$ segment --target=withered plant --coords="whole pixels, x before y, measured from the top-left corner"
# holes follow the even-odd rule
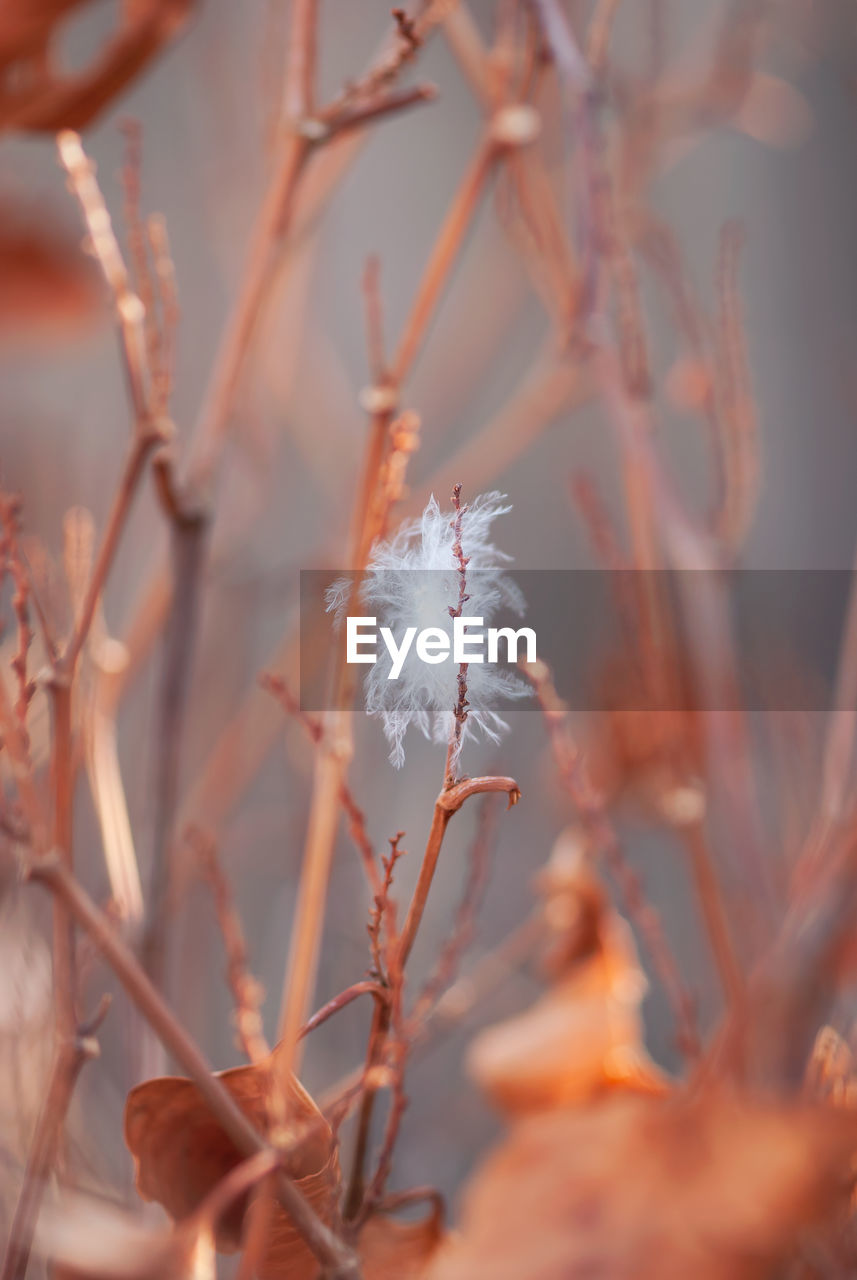
[[[836,26],[834,16],[777,0],[699,4],[678,38],[666,1],[418,0],[375,29],[375,8],[350,0],[348,26],[381,43],[367,70],[355,63],[331,97],[319,87],[343,54],[334,0],[272,3],[265,21],[266,184],[194,423],[184,420],[181,355],[198,346],[166,217],[147,211],[147,156],[180,142],[127,119],[119,96],[142,75],[183,76],[204,0],[145,0],[117,5],[116,26],[68,71],[68,22],[101,32],[86,0],[11,0],[0,11],[0,129],[49,135],[66,185],[56,223],[35,216],[19,186],[0,196],[0,339],[52,344],[112,316],[129,404],[126,459],[103,508],[92,514],[45,448],[18,494],[4,474],[0,526],[3,621],[0,679],[2,904],[0,1204],[8,1215],[2,1280],[39,1272],[85,1277],[238,1275],[243,1280],[632,1280],[853,1276],[857,1079],[848,1017],[857,881],[853,780],[857,665],[857,594],[848,603],[832,706],[819,741],[804,715],[746,705],[730,598],[765,480],[740,281],[746,234],[724,201],[718,260],[693,263],[662,209],[661,184],[714,131],[780,146],[801,132],[810,110],[788,77],[788,49]],[[593,565],[607,572],[621,628],[589,673],[593,714],[569,706],[545,661],[520,664],[532,709],[510,713],[513,732],[491,748],[497,771],[469,775],[475,722],[487,723],[478,677],[462,662],[438,705],[410,705],[391,738],[397,751],[407,723],[447,725],[446,742],[431,748],[433,809],[419,808],[410,759],[394,806],[385,744],[362,710],[356,675],[331,635],[320,638],[331,701],[320,712],[301,703],[295,574],[285,590],[246,587],[243,557],[273,504],[299,506],[288,565],[336,565],[360,589],[418,511],[449,539],[450,617],[465,617],[475,589],[477,496],[497,484],[510,492],[556,421],[565,433],[562,472],[549,465],[528,508],[537,522],[551,483],[585,527]],[[472,95],[473,151],[442,216],[393,342],[384,246],[366,264],[362,294],[368,386],[353,397],[363,420],[359,474],[349,462],[355,424],[300,406],[295,367],[307,331],[326,383],[341,379],[311,297],[319,228],[377,130],[416,128],[458,77]],[[468,395],[480,390],[497,324],[487,255],[462,334],[448,300],[460,267],[496,229],[538,321],[540,340],[484,427],[442,431],[414,387],[430,335],[451,324]],[[234,1015],[234,1061],[217,1072],[189,1010],[225,972]],[[505,841],[533,879],[530,906],[514,890],[514,926],[490,940],[483,903],[512,872],[494,853]],[[678,415],[706,453],[707,495],[700,501],[673,464],[662,422]],[[500,1113],[504,1130],[485,1153],[455,1108],[466,1075]],[[229,674],[255,607],[282,638],[235,692]],[[663,903],[645,889],[636,842],[642,826],[689,891]],[[713,993],[703,1009],[673,936],[676,901],[699,935]],[[260,895],[275,899],[282,980],[279,1012],[266,1007]],[[313,481],[279,499],[268,485],[284,420]],[[478,1160],[450,1211],[425,1151],[440,1132],[459,1169]],[[578,418],[612,443],[610,483],[578,464]],[[642,1013],[649,975],[669,1023],[658,1054]],[[392,180],[376,201],[393,201],[406,234],[422,195]],[[117,192],[92,158],[119,131],[125,154]],[[276,838],[257,785],[282,741],[289,759],[276,761]],[[453,1032],[467,1051],[429,1079],[423,1057]],[[225,623],[206,614],[231,572],[244,593]],[[280,407],[252,402],[278,342]],[[439,86],[420,79],[436,45],[452,53]],[[349,1031],[319,1064],[306,1050],[348,1019]],[[266,868],[234,853],[237,844],[270,850]],[[3,423],[9,460],[17,440],[9,413]],[[102,1051],[111,1068],[85,1089]],[[162,529],[169,554],[148,559]],[[217,940],[192,925],[216,918]],[[108,1099],[121,1089],[125,1127]]]

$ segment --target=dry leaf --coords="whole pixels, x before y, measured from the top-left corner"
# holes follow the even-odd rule
[[[83,0],[5,0],[0,13],[0,128],[56,132],[63,129],[80,129],[90,123],[144,68],[184,25],[194,0],[139,0],[114,6],[119,15],[117,30],[100,48],[84,71],[65,73],[55,71],[52,58],[63,20],[73,8],[82,7]]]
[[[243,1157],[219,1124],[192,1080],[166,1077],[148,1081],[131,1091],[125,1107],[125,1140],[135,1159],[137,1188],[144,1198],[158,1200],[178,1222],[196,1212],[205,1197]],[[294,1079],[291,1084],[290,1117],[306,1134],[285,1168],[322,1220],[331,1222],[338,1186],[338,1164],[329,1127],[309,1095]],[[277,1204],[271,1222],[268,1248],[258,1270],[261,1280],[315,1280],[318,1265],[285,1211]],[[272,1056],[261,1063],[219,1073],[219,1079],[260,1133],[270,1131],[268,1100],[272,1082]],[[238,1248],[248,1200],[245,1195],[220,1219],[215,1237],[218,1250],[229,1252]]]
[[[377,1213],[368,1220],[359,1235],[358,1248],[364,1280],[422,1280],[444,1237],[442,1215],[437,1209],[423,1219],[411,1222],[398,1221],[388,1214]]]
[[[662,1093],[668,1082],[645,1052],[640,1007],[647,986],[629,926],[611,907],[585,857],[583,845],[565,832],[539,882],[546,895],[545,920],[556,936],[549,951],[552,971],[561,975],[551,990],[523,1014],[480,1033],[468,1053],[468,1070],[481,1087],[504,1109],[517,1112],[585,1101],[610,1088]]]
[[[584,1110],[557,1111],[522,1120],[476,1174],[466,1194],[461,1231],[437,1257],[425,1280],[472,1280],[478,1276],[507,1280],[770,1280],[773,1267],[789,1258],[805,1231],[825,1224],[846,1207],[857,1140],[857,1119],[844,1122],[830,1109],[772,1106],[711,1093],[693,1100],[614,1099]]]
[[[0,69],[18,60],[35,56],[48,46],[57,26],[73,9],[81,7],[87,0],[4,0],[0,14]]]
[[[95,264],[81,251],[79,235],[51,223],[29,206],[4,196],[0,205],[0,275],[3,285],[0,295],[0,339],[5,340],[52,334],[63,335],[76,333],[81,327],[107,315],[102,284]]]

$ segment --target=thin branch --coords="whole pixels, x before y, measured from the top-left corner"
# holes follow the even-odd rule
[[[447,990],[427,1016],[420,1029],[415,1049],[419,1052],[432,1045],[437,1038],[457,1026],[479,1005],[508,980],[509,976],[528,959],[543,940],[545,927],[543,908],[533,910],[504,940],[501,945],[484,955]],[[366,1067],[361,1064],[329,1088],[321,1097],[320,1104],[322,1111],[329,1116],[337,1115],[365,1090]]]
[[[285,116],[293,127],[313,111],[317,47],[318,0],[293,0],[291,29],[289,34],[288,57],[284,98]]]
[[[12,1222],[0,1280],[24,1280],[29,1260],[35,1226],[44,1189],[58,1156],[65,1119],[79,1075],[86,1063],[100,1055],[97,1032],[107,1013],[110,1002],[106,996],[93,1019],[87,1025],[78,1027],[69,1038],[60,1040],[41,1110],[31,1143],[21,1188]]]
[[[142,419],[140,426],[135,432],[118,487],[113,499],[105,531],[72,636],[58,664],[61,673],[68,677],[73,674],[78,658],[87,640],[107,578],[112,567],[147,462],[154,448],[165,441],[168,429],[162,425],[152,425]]]
[[[423,84],[411,88],[392,93],[361,105],[332,118],[327,124],[328,136],[338,137],[350,131],[360,129],[381,119],[436,100],[438,92],[433,84]]]
[[[29,608],[33,591],[28,570],[20,544],[21,503],[17,496],[0,495],[0,584],[7,572],[13,587],[11,604],[16,619],[17,645],[11,663],[18,685],[18,695],[15,709],[25,733],[28,708],[35,686],[28,676],[28,654],[34,635],[30,623]]]
[[[366,1200],[364,1179],[376,1096],[380,1086],[378,1072],[384,1058],[389,1033],[395,1016],[401,1021],[401,991],[403,971],[397,957],[398,943],[395,920],[395,905],[391,896],[395,868],[399,860],[406,852],[400,845],[405,832],[400,831],[390,841],[390,853],[383,859],[384,877],[382,888],[375,896],[368,927],[372,971],[382,984],[381,992],[376,998],[360,1086],[362,1094],[351,1163],[351,1172],[344,1204],[344,1218],[356,1229],[363,1220]],[[401,1071],[397,1088],[401,1090]]]
[[[432,972],[423,987],[408,1018],[410,1032],[409,1039],[417,1038],[421,1026],[443,997],[444,992],[451,989],[462,956],[473,939],[477,915],[487,881],[491,853],[497,837],[497,809],[486,797],[480,806],[477,830],[468,852],[468,872],[461,898],[450,933],[441,950]]]
[[[80,926],[88,933],[132,999],[164,1044],[195,1084],[215,1117],[242,1153],[247,1156],[269,1151],[268,1146],[223,1085],[212,1073],[211,1067],[196,1044],[182,1027],[127,947],[116,934],[110,922],[85,892],[64,863],[52,853],[34,861],[28,869],[28,878],[42,885],[63,901]],[[282,1173],[278,1177],[278,1193],[284,1208],[315,1255],[328,1270],[332,1280],[359,1280],[359,1268],[351,1252],[319,1218],[300,1190],[288,1176]]]
[[[855,737],[857,733],[857,552],[850,573],[851,580],[845,624],[842,635],[831,710],[829,714],[822,764],[822,783],[820,812],[824,824],[832,824],[842,819],[846,812],[853,767]]]
[[[147,920],[143,943],[143,954],[147,972],[161,987],[168,980],[167,939],[173,875],[172,854],[178,805],[183,734],[190,691],[194,645],[199,616],[208,529],[207,519],[190,513],[179,513],[172,525],[172,553],[174,572],[174,594],[165,629],[158,701],[158,749],[156,763],[153,842]]]
[[[431,826],[418,878],[398,944],[398,964],[404,969],[414,943],[424,912],[447,827],[451,818],[472,795],[501,791],[508,796],[508,807],[514,806],[520,800],[521,792],[512,778],[490,776],[464,780],[442,790],[435,804]]]
[[[140,298],[134,291],[113,231],[111,221],[95,176],[95,165],[85,155],[79,135],[65,130],[58,135],[57,142],[60,159],[68,175],[70,187],[79,202],[90,236],[92,251],[100,265],[114,300],[131,400],[136,422],[142,424],[148,417],[147,352],[145,330],[145,312]]]
[[[468,716],[467,682],[468,662],[461,662],[457,674],[457,698],[453,710],[453,727],[448,746],[445,769],[445,784],[447,788],[454,786],[461,751],[463,730]],[[451,524],[453,531],[453,543],[452,552],[457,565],[458,583],[458,598],[456,604],[448,606],[449,616],[454,619],[462,617],[465,604],[471,598],[467,592],[467,568],[469,561],[462,550],[461,535],[463,520],[468,508],[461,505],[461,484],[456,484],[453,489],[452,499],[455,515]]]
[[[53,755],[52,764],[54,799],[53,843],[70,871],[73,867],[73,853],[72,844],[73,822],[74,771],[72,733],[71,682],[56,676],[50,686],[53,720]],[[60,1040],[73,1037],[77,1023],[76,1000],[77,995],[75,941],[73,923],[65,905],[59,898],[55,898],[53,925],[53,970],[56,1029]]]
[[[343,777],[339,794],[340,803],[348,819],[348,830],[362,863],[367,880],[373,893],[377,893],[381,887],[374,849],[367,828],[366,817],[347,782]],[[298,701],[283,679],[270,673],[264,673],[259,680],[260,686],[275,697],[286,713],[300,723],[316,746],[320,746],[324,736],[324,728],[320,720],[301,709]]]
[[[0,673],[0,735],[29,831],[31,846],[35,851],[40,852],[47,848],[49,840],[48,828],[45,818],[46,809],[36,781],[30,756],[28,738],[8,694],[4,679]]]
[[[593,850],[603,856],[622,894],[626,910],[644,943],[661,981],[675,1019],[679,1048],[692,1059],[698,1058],[701,1049],[693,999],[684,982],[657,913],[648,901],[639,878],[625,858],[602,797],[592,783],[584,758],[572,735],[567,708],[558,695],[549,670],[543,662],[521,665],[522,671],[532,683],[547,726],[551,749],[560,779],[568,792]]]
[[[473,220],[486,184],[501,153],[495,139],[489,133],[479,146],[448,209],[422,278],[391,363],[391,385],[400,387],[408,375],[423,343],[431,320],[455,259]]]
[[[232,993],[235,1006],[234,1014],[239,1040],[249,1061],[258,1063],[269,1055],[270,1047],[265,1038],[260,1010],[265,991],[250,972],[246,943],[230,885],[219,863],[214,841],[198,828],[191,828],[186,837],[212,894],[227,958],[227,979]]]
[[[327,1002],[308,1020],[300,1030],[299,1035],[301,1039],[308,1035],[362,995],[371,994],[377,999],[387,999],[386,989],[379,983],[370,979],[366,979],[353,984],[338,995]]]

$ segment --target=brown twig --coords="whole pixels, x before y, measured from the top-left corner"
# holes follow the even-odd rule
[[[157,349],[157,360],[152,369],[152,395],[155,412],[161,416],[167,413],[172,390],[179,318],[179,309],[175,270],[170,248],[166,222],[161,214],[151,214],[146,223],[146,231],[154,267],[160,313],[160,325]]]
[[[447,752],[445,771],[445,786],[449,788],[455,784],[457,767],[461,751],[463,730],[468,716],[467,682],[468,662],[459,663],[457,678],[457,698],[453,710],[454,721]],[[461,484],[456,484],[453,489],[452,499],[455,515],[451,523],[453,534],[452,554],[457,563],[458,585],[459,583],[457,604],[448,606],[449,616],[454,619],[462,617],[465,603],[471,598],[467,592],[467,567],[470,560],[464,554],[461,541],[462,522],[468,508],[461,505]]]
[[[388,1067],[390,1100],[387,1120],[382,1138],[375,1172],[362,1196],[358,1211],[353,1216],[353,1226],[357,1227],[366,1221],[382,1198],[392,1167],[393,1156],[403,1116],[408,1103],[404,1087],[405,1070],[410,1050],[410,1039],[404,1022],[403,1005],[404,973],[399,957],[398,941],[389,906],[385,914],[387,929],[386,964],[387,983],[383,1027],[383,1037],[379,1036],[378,1054],[384,1051]],[[366,1135],[368,1139],[368,1122],[371,1117],[371,1108],[365,1113],[367,1122]],[[361,1186],[362,1178],[357,1179],[356,1187]],[[376,1006],[377,1014],[381,1006]],[[362,1169],[362,1164],[354,1169]]]
[[[113,298],[121,337],[121,344],[135,422],[140,424],[149,419],[144,305],[133,289],[96,179],[94,166],[84,153],[80,138],[76,133],[65,131],[58,135],[57,143],[60,159],[68,175],[71,189],[81,208],[90,236],[92,251],[101,267]]]
[[[7,572],[11,580],[13,589],[11,602],[16,621],[17,637],[17,647],[11,663],[18,685],[18,696],[16,702],[16,711],[25,733],[27,710],[34,691],[34,686],[28,675],[28,654],[33,638],[33,631],[30,624],[29,609],[32,592],[30,578],[20,545],[21,502],[15,495],[0,495],[0,583]]]
[[[165,629],[158,701],[158,750],[156,763],[153,842],[147,918],[142,947],[147,972],[160,987],[168,980],[167,943],[174,874],[172,854],[178,805],[183,736],[191,681],[194,645],[199,616],[208,529],[208,520],[202,512],[173,509],[172,532],[173,587],[174,594]]]
[[[120,173],[123,195],[123,216],[134,287],[143,309],[143,322],[146,350],[146,362],[149,369],[154,369],[159,361],[160,337],[155,306],[155,290],[149,255],[149,240],[141,209],[142,173],[142,128],[138,120],[126,119],[119,124],[124,140],[124,160]]]
[[[744,236],[741,226],[731,221],[722,231],[720,245],[718,343],[718,360],[717,364],[724,487],[723,502],[716,528],[730,550],[737,551],[749,528],[759,491],[759,451],[758,428],[750,380],[737,276]]]
[[[423,104],[433,102],[437,97],[437,90],[433,84],[425,84],[387,94],[331,116],[328,123],[323,114],[319,119],[326,124],[330,135],[338,137],[351,131],[361,129],[384,118]]]
[[[471,224],[486,184],[502,151],[490,131],[478,147],[451,202],[427,263],[391,362],[390,383],[395,389],[402,385],[409,373],[424,341],[442,291],[447,283],[452,266]]]
[[[213,1074],[210,1066],[196,1044],[182,1027],[130,951],[117,935],[107,918],[83,890],[63,861],[52,853],[31,862],[27,873],[29,879],[44,886],[62,901],[81,927],[88,933],[134,1002],[167,1048],[194,1082],[214,1115],[241,1152],[248,1156],[268,1150],[267,1145],[227,1090]],[[283,1173],[278,1176],[278,1193],[284,1207],[308,1245],[336,1280],[359,1280],[359,1269],[350,1251],[318,1217],[294,1182]]]
[[[367,932],[369,939],[371,963],[371,973],[387,982],[386,969],[383,956],[382,929],[385,922],[385,917],[391,904],[391,894],[395,869],[398,861],[407,853],[401,846],[401,841],[404,837],[404,831],[399,831],[395,836],[389,839],[390,853],[382,859],[384,874],[382,883],[375,897],[371,908]]]
[[[380,884],[375,852],[367,828],[367,820],[347,781],[343,778],[339,794],[339,800],[348,820],[348,830],[362,863],[367,880],[373,892],[377,894]],[[324,733],[323,725],[318,719],[303,711],[284,679],[270,673],[264,673],[259,680],[260,686],[274,696],[288,715],[299,721],[316,747],[322,742]]]
[[[394,919],[395,908],[391,896],[395,866],[406,851],[400,845],[405,833],[400,831],[390,841],[390,852],[383,860],[384,876],[382,886],[375,896],[367,928],[371,960],[371,972],[382,983],[380,995],[376,998],[361,1081],[362,1097],[352,1157],[351,1173],[343,1211],[348,1222],[358,1223],[365,1200],[364,1177],[375,1099],[379,1086],[373,1075],[382,1060],[393,1015],[393,989],[394,973],[401,975],[401,967],[397,967],[395,953],[391,946],[396,937]]]
[[[491,855],[497,836],[497,808],[485,798],[480,807],[477,830],[468,852],[468,872],[461,898],[449,936],[442,948],[432,971],[422,989],[408,1017],[409,1041],[418,1038],[422,1025],[438,1005],[444,993],[451,989],[461,958],[473,939],[477,915],[487,881]]]
[[[464,973],[441,997],[422,1023],[413,1049],[418,1052],[430,1046],[438,1036],[458,1025],[493,992],[506,981],[511,973],[532,955],[544,937],[544,914],[542,908],[536,908],[505,938],[502,944],[481,957],[470,971]],[[327,1116],[340,1116],[366,1089],[366,1067],[362,1064],[330,1087],[321,1097],[320,1106]]]
[[[384,322],[381,289],[381,261],[376,255],[371,255],[366,262],[362,283],[363,287],[368,364],[370,375],[375,386],[380,386],[386,379],[386,348],[384,336]]]
[[[250,972],[248,954],[243,931],[228,880],[218,860],[216,847],[213,839],[198,828],[191,828],[186,837],[212,894],[227,958],[227,977],[235,1005],[234,1013],[239,1041],[248,1059],[257,1064],[269,1055],[270,1047],[265,1038],[260,1010],[264,997],[264,990]]]
[[[50,687],[53,716],[53,756],[52,763],[54,798],[53,843],[70,871],[73,867],[73,851],[72,847],[74,774],[72,731],[71,681],[55,675]],[[54,898],[53,959],[54,993],[57,1035],[61,1040],[72,1038],[77,1024],[76,1007],[77,986],[74,926],[65,904],[58,898]]]
[[[284,1065],[296,1059],[298,1031],[305,1014],[317,965],[318,949],[336,827],[336,797],[340,794],[351,749],[349,712],[343,711],[333,717],[329,739],[322,744],[316,760],[312,802],[297,903],[296,924],[286,968],[280,1026]],[[484,183],[497,157],[515,143],[512,130],[492,130],[480,147],[443,224],[391,365],[390,387],[398,388],[410,370],[445,282],[477,206]],[[360,497],[355,508],[351,561],[358,574],[365,568],[371,546],[385,519],[375,499],[383,467],[394,398],[388,407],[376,413],[371,426]],[[353,677],[342,664],[336,674],[337,706],[350,706]]]
[[[327,1002],[304,1024],[299,1033],[301,1040],[362,995],[371,994],[377,999],[386,999],[386,989],[376,981],[369,979],[365,979],[353,984]]]
[[[28,829],[31,845],[37,852],[46,849],[50,840],[48,824],[45,819],[46,807],[34,774],[27,735],[8,695],[4,679],[0,673],[0,737],[13,778]]]
[[[9,1240],[0,1280],[23,1280],[26,1274],[38,1212],[46,1182],[56,1163],[65,1120],[77,1080],[85,1064],[99,1055],[97,1032],[107,1013],[111,1001],[105,996],[94,1017],[85,1025],[80,1026],[67,1038],[60,1039],[42,1107],[31,1143],[22,1184],[10,1229]]]
[[[694,1002],[682,979],[659,918],[646,896],[639,878],[625,858],[602,798],[591,782],[585,760],[571,733],[567,708],[558,695],[549,670],[543,662],[521,665],[522,671],[532,683],[547,726],[551,749],[559,776],[574,805],[593,850],[603,856],[622,894],[626,911],[644,942],[667,995],[676,1025],[678,1045],[689,1058],[696,1059],[700,1052],[700,1039],[696,1024]]]
[[[161,424],[150,424],[144,419],[134,434],[117,491],[114,495],[105,530],[73,634],[58,664],[62,674],[71,677],[90,631],[107,578],[114,562],[121,538],[126,527],[131,508],[150,456],[155,448],[167,438],[168,428]]]
[[[442,790],[435,804],[431,826],[418,878],[398,944],[398,963],[404,969],[414,943],[424,912],[447,827],[451,818],[472,795],[499,792],[507,795],[509,808],[518,803],[521,793],[514,780],[507,777],[486,776],[472,779],[464,779]]]

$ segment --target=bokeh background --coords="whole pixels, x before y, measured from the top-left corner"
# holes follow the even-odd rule
[[[285,639],[294,633],[300,569],[340,565],[367,426],[359,392],[369,383],[362,278],[368,254],[380,256],[385,329],[392,344],[401,327],[441,220],[481,132],[482,113],[444,37],[434,36],[408,78],[436,84],[437,100],[384,122],[359,142],[344,180],[320,213],[307,218],[282,274],[241,386],[230,445],[216,494],[216,516],[180,769],[181,814],[212,829],[246,929],[252,967],[266,989],[266,1030],[274,1033],[309,801],[312,759],[303,733],[256,684],[264,669],[294,676]],[[849,4],[792,1],[772,5],[765,66],[788,90],[676,151],[653,186],[653,203],[678,236],[690,277],[705,302],[713,300],[719,233],[726,219],[739,218],[747,234],[740,286],[761,442],[763,488],[742,563],[751,568],[849,567],[857,535],[855,409],[857,325],[857,118],[855,108],[857,20]],[[182,306],[172,411],[181,448],[199,411],[220,335],[244,267],[248,238],[268,171],[288,6],[275,0],[203,0],[182,36],[84,137],[118,231],[122,230],[123,117],[142,126],[142,207],[165,215]],[[466,495],[497,487],[514,505],[497,529],[497,540],[523,568],[588,567],[593,554],[568,492],[572,472],[587,468],[617,515],[622,504],[614,443],[598,404],[564,407],[501,440],[484,434],[553,343],[551,326],[510,234],[507,191],[502,181],[485,200],[402,400],[422,417],[422,439],[408,474],[407,514],[461,482]],[[94,305],[50,326],[7,325],[0,342],[0,462],[3,487],[23,494],[25,527],[60,562],[66,511],[83,506],[101,528],[127,446],[130,414],[108,306]],[[473,1027],[524,1007],[539,985],[524,971],[510,975],[468,1022],[417,1056],[393,1184],[433,1184],[453,1193],[498,1123],[460,1066]],[[499,748],[467,745],[466,771],[499,770],[517,777],[525,800],[501,822],[493,872],[470,961],[497,945],[528,911],[532,879],[570,815],[554,783],[539,715],[512,707],[511,732]],[[14,1168],[34,1102],[50,994],[41,904],[10,887],[4,900],[2,1001],[4,1149]],[[380,727],[357,715],[353,783],[377,845],[405,830],[400,897],[412,881],[443,768],[442,752],[412,735],[403,771],[392,770]],[[168,990],[182,1019],[220,1067],[237,1061],[220,940],[208,889],[188,870],[177,903]],[[619,7],[611,58],[630,82],[679,65],[690,80],[703,74],[728,7],[713,0],[632,1]],[[74,1138],[96,1178],[129,1190],[132,1170],[120,1138],[125,1091],[140,1077],[135,1022],[119,999],[103,1035],[103,1056],[82,1078]],[[706,1023],[718,1012],[717,982],[693,907],[682,852],[632,808],[621,819],[629,853],[659,911]],[[118,720],[120,759],[143,878],[151,848],[160,646],[129,677]],[[356,857],[341,833],[330,894],[317,1004],[358,978],[366,966],[365,894]],[[75,237],[83,231],[49,137],[6,137],[0,143],[0,190]],[[368,61],[391,22],[384,0],[324,0],[320,41],[320,99],[331,96]],[[163,520],[149,484],[137,504],[103,603],[109,634],[126,639],[145,577],[168,553]],[[414,959],[414,976],[424,973],[450,927],[475,816],[465,811],[452,827]],[[364,1055],[368,1010],[358,1002],[310,1038],[303,1075],[321,1093]],[[704,500],[709,475],[706,432],[658,391],[659,429],[675,476],[691,502]],[[575,214],[563,104],[554,101],[543,142],[570,227]],[[75,831],[82,876],[95,894],[107,894],[93,809],[82,787]],[[660,387],[676,353],[674,326],[657,290],[645,283],[647,317]],[[70,59],[84,59],[114,19],[109,6],[94,4],[72,20],[65,35]],[[675,1064],[674,1029],[656,984],[645,1004],[650,1048],[662,1065]],[[501,3],[473,0],[472,14],[488,40]],[[807,717],[800,746],[811,759],[821,718]],[[228,785],[258,753],[260,767],[241,785]],[[92,963],[90,993],[111,981]],[[569,3],[572,19],[585,19],[588,5]],[[209,772],[218,749],[224,773]]]

